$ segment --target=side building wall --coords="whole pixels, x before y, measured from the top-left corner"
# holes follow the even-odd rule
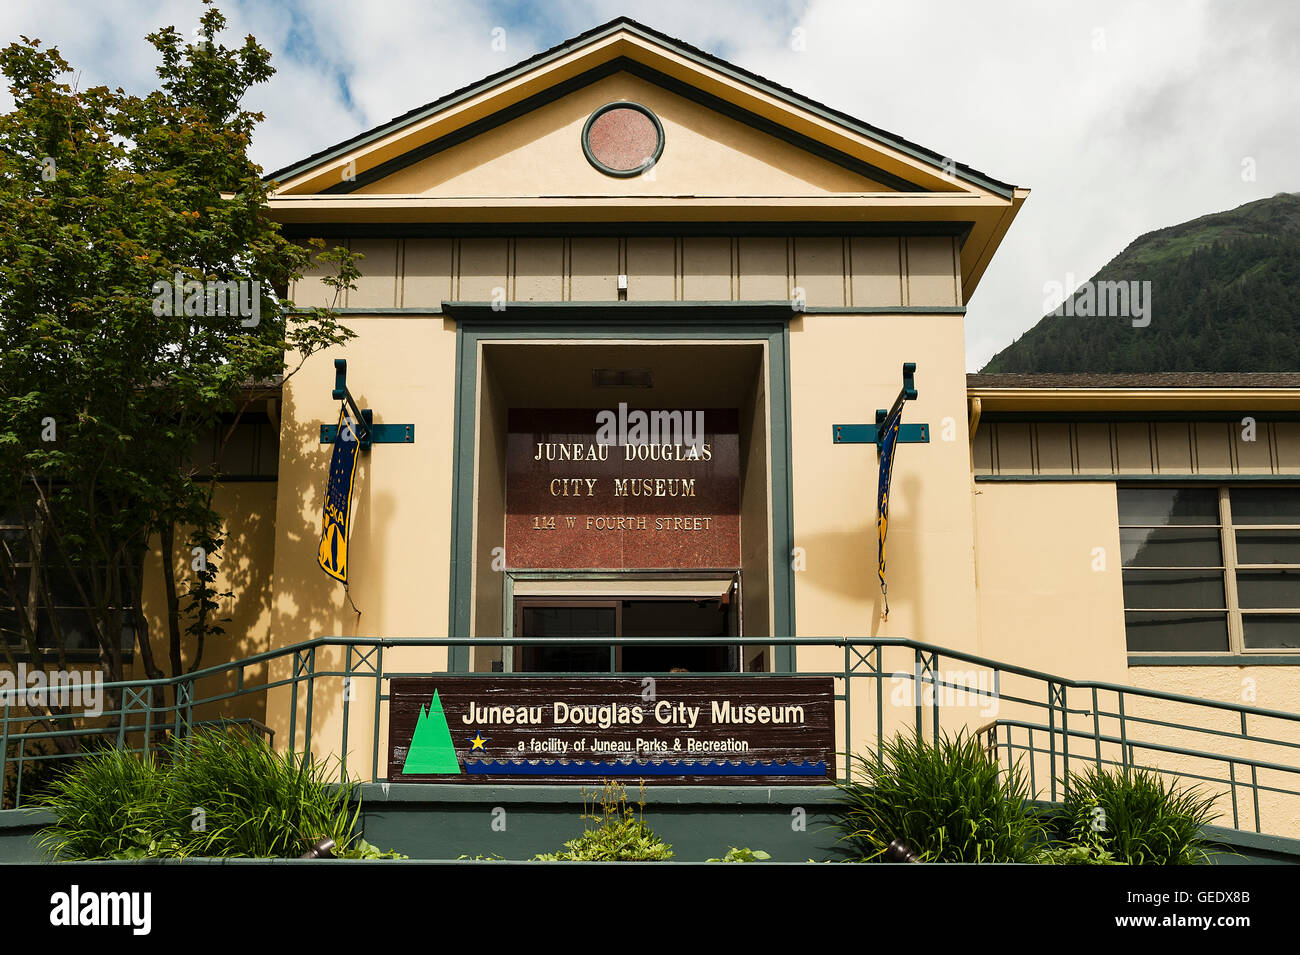
[[[1300,654],[1234,654],[1180,655],[1165,665],[1151,665],[1151,653],[1129,657],[1116,485],[1158,485],[1163,475],[1174,485],[1213,476],[1206,485],[1259,486],[1258,479],[1300,478],[1300,422],[1259,420],[1253,442],[1237,421],[999,421],[980,423],[972,445],[981,641],[985,655],[1076,680],[1098,680],[1230,704],[1292,713],[1300,710]],[[1128,697],[1129,732],[1157,746],[1223,755],[1237,760],[1201,758],[1139,747],[1132,755],[1134,762],[1177,770],[1219,797],[1219,824],[1253,828],[1261,820],[1265,832],[1300,834],[1300,798],[1269,790],[1300,789],[1300,776],[1251,766],[1251,761],[1294,765],[1300,722],[1253,715],[1246,720],[1247,740],[1238,714],[1168,701]],[[1118,735],[1117,695],[1103,692],[1095,707],[1103,728]],[[1072,718],[1091,724],[1094,702],[1077,694],[1069,700],[1083,711]],[[1198,725],[1208,732],[1195,733],[1159,723]],[[1039,760],[1040,778],[1050,777],[1046,762]]]

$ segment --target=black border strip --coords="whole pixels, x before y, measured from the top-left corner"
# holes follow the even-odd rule
[[[720,237],[810,237],[814,236],[885,237],[929,236],[957,237],[963,246],[975,224],[970,221],[736,221],[693,222],[674,220],[657,221],[510,222],[328,223],[283,223],[281,233],[289,239],[328,238],[442,238],[523,237],[584,238],[707,236]]]

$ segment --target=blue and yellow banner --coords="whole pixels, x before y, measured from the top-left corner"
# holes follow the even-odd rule
[[[878,436],[879,458],[879,469],[878,502],[879,506],[878,529],[878,571],[882,592],[887,594],[885,577],[886,563],[886,540],[888,520],[889,496],[894,454],[900,428],[903,403],[901,396],[879,428]],[[887,615],[888,607],[886,596],[885,612]]]
[[[332,577],[347,584],[347,554],[351,504],[356,467],[360,448],[357,433],[356,422],[345,405],[340,414],[338,429],[334,442],[323,511],[323,528],[318,553],[318,561],[322,569]]]

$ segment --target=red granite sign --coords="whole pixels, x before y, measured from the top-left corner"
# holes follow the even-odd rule
[[[622,412],[616,434],[631,440],[610,442],[609,429],[602,429],[595,410],[550,410],[516,409],[509,413],[506,507],[506,564],[515,568],[715,568],[739,566],[739,454],[738,415],[733,409],[717,410],[666,412]],[[636,427],[643,423],[664,425],[649,429],[650,441]],[[677,426],[684,419],[703,427]]]

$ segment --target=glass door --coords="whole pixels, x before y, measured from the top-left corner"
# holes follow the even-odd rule
[[[656,599],[623,600],[621,615],[621,635],[631,637],[651,637],[666,636],[699,638],[699,645],[624,647],[621,669],[628,672],[732,672],[738,669],[737,647],[704,642],[708,638],[725,638],[733,635],[733,614],[728,606],[714,600]]]
[[[612,646],[564,644],[564,639],[575,637],[610,637],[619,635],[620,601],[549,598],[535,598],[516,601],[515,635],[521,637],[543,637],[555,639],[555,646],[529,646],[516,648],[517,670],[528,672],[613,672],[618,664],[616,648]]]
[[[522,672],[736,672],[740,669],[738,647],[724,642],[737,634],[736,603],[726,598],[668,598],[643,596],[608,598],[555,597],[516,597],[514,635],[521,637],[544,637],[554,641],[554,645],[515,648],[514,670]],[[690,637],[693,643],[664,646],[573,645],[565,642],[568,637]]]

